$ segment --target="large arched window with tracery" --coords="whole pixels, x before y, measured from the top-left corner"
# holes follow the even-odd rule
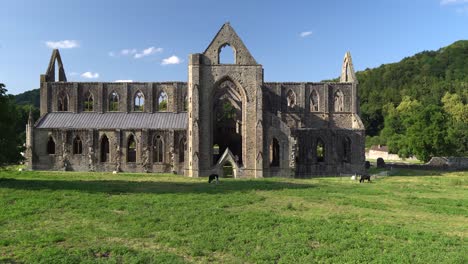
[[[117,92],[113,91],[109,96],[109,111],[119,111],[119,96]]]
[[[154,137],[153,142],[153,162],[160,163],[164,162],[164,146],[162,137],[159,135],[158,135]]]
[[[94,101],[92,93],[88,91],[85,95],[84,98],[85,99],[84,104],[84,111],[91,112],[89,111],[93,111],[94,103]]]
[[[57,101],[58,100],[57,104],[58,108],[57,110],[60,111],[68,111],[69,107],[68,93],[62,92],[58,95]]]
[[[318,112],[319,110],[319,97],[317,92],[315,91],[317,90],[313,90],[310,97],[310,111],[313,112]]]
[[[134,101],[134,111],[144,111],[144,104],[145,100],[144,95],[141,91],[137,91],[135,94]]]

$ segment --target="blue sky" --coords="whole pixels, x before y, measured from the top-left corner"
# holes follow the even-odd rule
[[[351,51],[356,70],[375,67],[385,63],[397,62],[403,58],[424,50],[435,50],[461,39],[468,39],[468,0],[385,0],[271,1],[238,0],[234,1],[205,0],[169,1],[72,1],[2,0],[0,20],[0,82],[5,83],[10,93],[15,94],[39,87],[39,75],[45,72],[53,47],[59,47],[69,81],[110,81],[123,80],[146,81],[187,81],[187,54],[203,52],[223,23],[229,21],[256,59],[265,68],[265,81],[317,81],[337,77],[340,72],[341,63],[346,50]]]

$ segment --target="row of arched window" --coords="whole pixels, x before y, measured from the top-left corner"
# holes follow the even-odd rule
[[[165,147],[163,139],[159,134],[153,138],[153,162],[158,163],[165,163]],[[132,133],[127,140],[127,153],[126,157],[128,162],[136,162],[136,155],[137,145],[135,137]],[[110,156],[109,140],[107,136],[103,135],[100,141],[100,162],[108,162],[110,159],[109,154]],[[77,136],[73,139],[72,154],[83,154],[83,146],[81,138]],[[185,137],[179,142],[178,157],[179,162],[184,162],[185,159],[186,143]],[[54,140],[52,136],[49,136],[47,147],[47,154],[56,154],[56,145]]]
[[[273,138],[270,147],[270,167],[280,167],[280,146],[279,141],[275,138]],[[317,163],[325,162],[325,157],[326,159],[325,152],[326,152],[325,145],[322,139],[318,138],[316,142],[315,153],[315,158]],[[351,140],[347,137],[345,137],[342,142],[342,162],[349,163],[351,162]],[[314,149],[312,148],[309,152],[309,159],[313,158],[312,152]]]
[[[138,90],[135,94],[134,97],[133,111],[139,112],[143,112],[145,108],[145,98],[143,92]],[[108,111],[120,111],[120,96],[116,91],[112,91],[109,95],[108,104]],[[67,93],[61,91],[57,98],[57,111],[69,111],[69,98]],[[94,111],[94,98],[92,93],[88,91],[84,94],[83,111],[88,112]],[[168,98],[167,94],[163,90],[159,95],[157,102],[157,111],[161,111],[163,112],[168,110]],[[186,94],[184,97],[184,111],[188,111],[188,102]]]
[[[344,110],[344,95],[342,91],[341,90],[337,90],[334,95],[334,111],[337,112],[343,112]],[[310,112],[318,112],[320,108],[320,98],[316,90],[313,90],[309,98],[310,106]],[[290,89],[286,95],[287,104],[288,108],[293,109],[297,104],[296,95],[294,91]]]

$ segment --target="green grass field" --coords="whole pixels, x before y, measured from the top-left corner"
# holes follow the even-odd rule
[[[194,179],[171,175],[56,172],[22,172],[0,170],[0,262],[40,263],[187,263],[312,263],[316,262],[325,263],[467,263],[468,241],[468,172],[447,173],[404,171],[392,172],[397,175],[377,179],[370,183],[360,184],[347,178],[320,178],[307,180],[291,179],[256,179],[248,180],[222,179],[219,185],[207,185],[206,178]]]

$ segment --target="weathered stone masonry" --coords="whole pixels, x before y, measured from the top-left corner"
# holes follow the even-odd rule
[[[64,67],[58,50],[54,50],[46,74],[41,75],[41,118],[34,123],[31,118],[27,127],[27,146],[28,166],[32,169],[49,170],[156,172],[171,172],[194,177],[205,176],[212,173],[223,174],[223,166],[230,163],[234,177],[268,177],[272,176],[299,177],[362,172],[364,163],[364,127],[359,115],[358,84],[356,79],[350,54],[346,53],[343,63],[340,81],[327,83],[307,82],[268,83],[263,81],[263,67],[255,60],[231,26],[226,22],[203,53],[189,55],[188,82],[112,83],[80,82],[67,82]],[[234,62],[230,64],[220,63],[220,50],[229,45],[234,53]]]

